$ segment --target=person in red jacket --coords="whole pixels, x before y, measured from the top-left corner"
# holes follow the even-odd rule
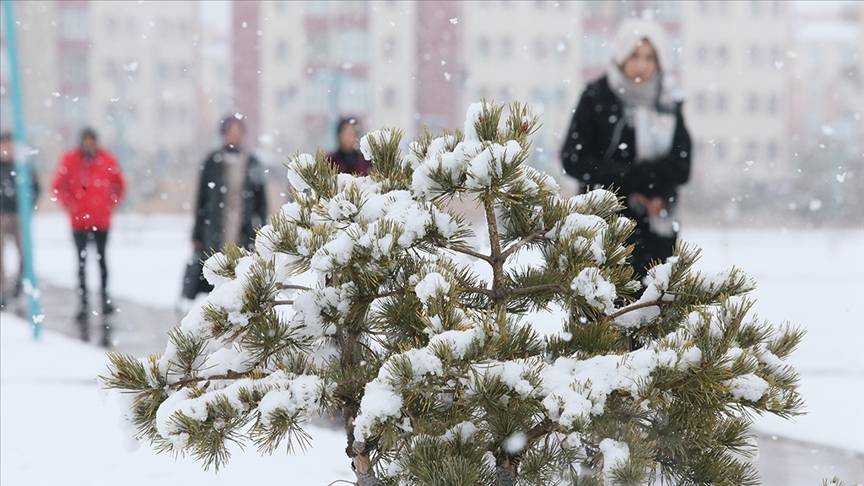
[[[54,195],[67,211],[70,219],[78,257],[78,269],[80,305],[78,315],[78,321],[82,326],[82,338],[87,339],[86,321],[88,313],[88,299],[86,285],[86,268],[87,246],[90,241],[94,241],[101,275],[102,314],[110,314],[115,311],[107,292],[108,275],[106,255],[106,247],[112,212],[119,204],[123,198],[125,185],[120,166],[109,152],[99,146],[97,133],[92,128],[85,128],[81,133],[79,146],[63,155],[58,166],[52,185]]]

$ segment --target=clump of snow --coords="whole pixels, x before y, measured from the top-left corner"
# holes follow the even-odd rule
[[[312,189],[300,175],[301,171],[316,164],[315,163],[315,159],[311,154],[303,153],[295,156],[289,161],[287,169],[287,177],[292,186],[298,191],[301,192]]]
[[[206,259],[203,264],[202,271],[204,277],[207,281],[209,283],[215,287],[218,287],[232,279],[229,277],[223,276],[218,273],[221,269],[223,264],[227,259],[224,254],[220,252],[216,252]]]
[[[504,145],[496,143],[491,144],[471,159],[467,170],[468,178],[466,182],[466,187],[473,189],[477,189],[488,187],[494,178],[501,176],[503,165],[512,162],[522,149],[518,142],[514,140],[509,140]]]
[[[445,434],[441,435],[444,440],[450,440],[454,438],[458,438],[460,442],[465,443],[470,441],[476,433],[478,429],[472,422],[464,421],[457,424],[450,429]]]
[[[681,353],[679,360],[679,364],[682,369],[686,369],[701,364],[702,360],[702,352],[700,348],[693,346],[695,347],[690,347]]]
[[[505,439],[502,446],[507,453],[512,454],[517,454],[523,451],[527,443],[527,437],[524,432],[515,432]]]
[[[587,248],[591,253],[596,264],[603,264],[606,260],[603,242],[609,224],[601,217],[591,214],[586,214],[575,212],[570,214],[547,233],[546,237],[551,240],[572,240],[573,247]]]
[[[571,284],[571,288],[579,295],[585,298],[590,306],[600,308],[605,314],[612,314],[614,311],[614,301],[617,297],[617,293],[614,284],[605,279],[597,267],[587,267],[581,271]]]
[[[335,333],[336,327],[325,317],[325,313],[331,315],[335,314],[343,317],[347,316],[352,296],[356,290],[354,284],[349,282],[338,287],[326,287],[298,293],[294,298],[292,323],[302,326],[301,331],[304,335],[315,337],[327,336]]]
[[[470,104],[467,110],[463,133],[465,140],[472,141],[480,141],[475,126],[479,120],[483,112],[484,107],[482,102],[476,102]]]
[[[665,263],[656,265],[649,270],[648,275],[645,279],[646,283],[645,290],[638,300],[632,304],[634,306],[661,300],[671,300],[673,297],[665,293],[669,288],[671,276],[677,262],[678,258],[674,256],[668,258]],[[650,306],[641,308],[622,314],[613,322],[620,327],[629,328],[639,327],[660,315],[660,310],[658,306]]]
[[[312,375],[302,375],[292,379],[285,389],[275,389],[266,393],[259,403],[258,408],[261,415],[261,421],[266,426],[270,424],[271,417],[274,412],[282,411],[290,415],[300,411],[313,409],[319,398],[323,382],[319,377]]]
[[[514,361],[499,361],[488,363],[479,364],[472,367],[476,374],[477,378],[492,377],[496,378],[518,394],[523,397],[529,396],[537,391],[537,388],[525,377],[530,370],[530,363],[523,360],[516,360]]]
[[[442,274],[435,272],[431,272],[416,284],[415,288],[415,292],[419,300],[424,303],[428,303],[428,301],[439,293],[446,295],[450,290],[450,284]]]
[[[724,382],[729,388],[731,395],[738,400],[746,400],[755,402],[762,398],[770,386],[764,379],[752,373],[749,373],[744,375],[738,376]]]
[[[603,467],[604,477],[607,484],[614,484],[613,474],[613,470],[627,463],[630,456],[630,451],[627,443],[608,438],[604,438],[598,445],[603,456]]]
[[[375,142],[380,145],[385,144],[391,141],[396,132],[388,128],[383,129],[370,132],[360,139],[360,149],[365,159],[371,161],[373,160],[370,138],[374,138]]]
[[[541,372],[542,393],[545,397],[543,403],[550,417],[559,422],[565,429],[571,427],[579,421],[586,420],[592,415],[601,415],[604,411],[607,398],[614,391],[628,392],[635,398],[640,391],[641,387],[658,367],[676,368],[686,368],[690,364],[681,358],[676,361],[675,351],[665,349],[643,348],[623,355],[602,355],[583,360],[566,357],[559,358]]]
[[[293,385],[293,378],[281,370],[260,379],[254,379],[247,378],[231,381],[227,385],[217,380],[211,382],[211,389],[199,396],[195,397],[191,396],[192,390],[187,388],[179,390],[170,395],[159,407],[156,414],[156,426],[158,434],[179,448],[185,447],[188,437],[182,430],[179,423],[176,419],[179,414],[193,420],[200,421],[206,421],[209,415],[209,405],[219,399],[225,399],[237,413],[248,411],[248,404],[240,398],[243,391],[254,391],[265,392],[274,388],[291,390]],[[306,388],[310,382],[309,377],[303,377],[295,389],[297,393],[301,393],[305,397],[302,401],[295,401],[294,405],[307,405],[317,400],[317,396],[312,400]]]
[[[592,207],[611,205],[615,205],[617,201],[617,197],[615,193],[605,189],[594,189],[583,194],[577,195],[571,198],[570,200],[575,206],[577,211],[584,213],[589,212]]]
[[[356,440],[362,442],[369,436],[374,426],[390,418],[400,417],[400,411],[403,400],[395,386],[392,374],[392,363],[400,359],[407,359],[411,365],[412,373],[415,378],[427,374],[439,375],[443,373],[443,364],[434,353],[439,346],[448,346],[456,358],[461,358],[474,340],[483,338],[482,330],[473,328],[466,330],[452,330],[433,336],[425,348],[417,348],[392,356],[382,365],[376,378],[367,384],[357,417],[354,423],[354,432]]]
[[[354,436],[356,441],[363,442],[369,437],[373,426],[389,418],[395,418],[399,416],[403,401],[401,396],[396,393],[390,385],[377,380],[373,380],[366,384],[364,394],[360,406],[360,411],[354,421]]]

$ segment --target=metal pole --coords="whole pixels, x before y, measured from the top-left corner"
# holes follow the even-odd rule
[[[35,273],[33,247],[31,231],[31,218],[33,206],[31,190],[31,179],[30,166],[28,162],[29,154],[18,154],[16,162],[16,190],[23,251],[23,289],[28,299],[30,317],[34,339],[39,339],[42,317],[38,281]],[[10,93],[13,123],[13,131],[16,147],[24,147],[26,143],[26,128],[24,116],[20,74],[18,59],[18,50],[13,5],[11,0],[1,0],[9,67]]]

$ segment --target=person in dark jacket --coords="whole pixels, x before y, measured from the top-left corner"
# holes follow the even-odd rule
[[[362,176],[368,175],[372,168],[370,161],[366,160],[358,148],[359,140],[357,122],[355,118],[341,118],[337,124],[336,131],[338,146],[337,150],[328,154],[328,158],[340,173],[347,173]]]
[[[267,201],[264,170],[256,157],[243,146],[246,131],[245,124],[239,116],[231,115],[220,121],[220,131],[223,141],[222,147],[208,154],[201,166],[195,209],[195,216],[192,238],[194,257],[198,262],[210,252],[221,250],[227,243],[233,243],[241,247],[250,248],[254,242],[255,231],[267,221]],[[208,292],[211,288],[198,271],[197,284],[188,272],[184,282],[183,297],[193,300],[199,293]]]
[[[606,74],[588,85],[579,100],[561,151],[561,159],[566,173],[577,179],[582,187],[614,187],[626,200],[628,208],[625,215],[635,220],[637,225],[631,241],[634,245],[633,262],[638,277],[644,276],[651,262],[664,259],[672,255],[679,226],[674,216],[679,187],[688,181],[691,167],[691,140],[682,115],[682,101],[673,94],[667,70],[669,57],[662,29],[656,23],[646,20],[628,20],[621,25],[612,45],[612,54]]]
[[[107,242],[113,210],[118,207],[124,196],[125,184],[120,166],[111,153],[99,147],[97,134],[91,127],[81,131],[79,146],[62,156],[52,183],[53,194],[67,211],[71,223],[78,265],[79,295],[80,303],[77,319],[81,326],[82,338],[86,340],[89,334],[86,322],[89,312],[86,282],[86,270],[87,248],[90,241],[95,244],[101,277],[100,288],[103,314],[112,314],[115,310],[108,293]],[[103,336],[103,344],[107,344],[107,331]]]
[[[19,217],[18,212],[16,168],[14,140],[11,132],[3,132],[0,136],[0,308],[5,308],[9,297],[17,298],[20,294],[22,286],[23,260]],[[15,246],[19,262],[19,267],[13,288],[11,293],[3,264],[6,246],[9,241]],[[32,202],[38,200],[39,188],[37,175],[31,172],[32,187],[31,192]]]

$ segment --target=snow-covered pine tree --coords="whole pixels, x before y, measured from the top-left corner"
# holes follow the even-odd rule
[[[180,322],[163,354],[141,359],[114,353],[103,383],[132,395],[130,418],[139,436],[160,450],[191,454],[208,466],[221,467],[229,457],[228,443],[251,441],[263,452],[302,447],[312,439],[302,428],[310,415],[336,416],[346,432],[346,453],[360,485],[407,484],[637,484],[662,479],[678,484],[753,484],[759,480],[746,457],[753,444],[750,428],[752,414],[794,415],[801,410],[795,370],[784,362],[803,334],[790,327],[775,328],[749,317],[751,281],[737,270],[709,277],[692,269],[699,252],[682,244],[671,259],[652,268],[643,286],[633,278],[626,241],[635,224],[620,215],[621,201],[611,192],[599,189],[565,200],[552,179],[526,165],[538,121],[523,104],[505,107],[483,102],[470,106],[464,130],[434,138],[428,134],[401,151],[401,131],[386,128],[363,137],[360,148],[377,168],[368,178],[337,174],[322,154],[293,156],[287,167],[294,198],[258,232],[254,251],[229,247],[207,259],[204,273],[216,289]],[[472,202],[485,214],[485,224],[475,228],[456,209]],[[558,332],[541,337],[534,327],[558,318]]]

